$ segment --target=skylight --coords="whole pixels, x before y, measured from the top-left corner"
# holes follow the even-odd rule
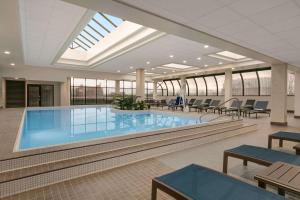
[[[163,67],[175,69],[184,69],[193,68],[193,66],[183,65],[183,64],[169,63],[171,64],[167,64],[163,65]]]
[[[243,59],[246,58],[245,56],[241,55],[228,51],[224,51],[216,53],[217,54],[225,57],[230,58],[237,60]]]
[[[69,47],[71,49],[75,49],[80,48],[86,51],[96,44],[123,23],[124,21],[123,19],[99,12],[95,14],[95,15],[84,28],[76,38],[71,44]]]

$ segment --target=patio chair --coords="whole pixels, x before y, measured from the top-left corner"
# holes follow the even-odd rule
[[[196,100],[193,104],[192,106],[189,106],[189,110],[190,112],[192,108],[193,110],[193,107],[196,111],[197,109],[200,105],[201,105],[203,100]]]
[[[168,105],[168,109],[171,108],[174,110],[176,108],[182,104],[182,97],[178,97],[174,100],[176,101],[170,102],[172,103]]]
[[[168,194],[178,200],[249,200],[259,199],[270,200],[282,200],[286,198],[265,190],[232,177],[226,175],[214,170],[201,166],[194,164],[192,164],[183,168],[159,177],[154,178],[152,181],[152,200],[157,200],[157,190],[159,189],[164,192]]]
[[[245,105],[244,104],[241,108],[241,112],[243,113],[243,116],[246,116],[248,112],[251,112],[249,111],[253,110],[254,106],[256,100],[252,99],[247,99]]]
[[[224,109],[225,114],[226,116],[227,112],[238,112],[239,108],[241,108],[241,106],[243,102],[243,101],[234,100],[231,105],[230,107]]]
[[[162,107],[163,110],[163,107],[168,106],[168,104],[166,100],[164,99],[157,102],[157,107]],[[171,99],[170,101],[172,101]]]
[[[300,133],[292,132],[288,132],[281,131],[277,132],[268,136],[268,148],[271,149],[272,147],[272,140],[277,139],[279,140],[279,147],[281,147],[283,146],[283,142],[284,140],[287,141],[297,142],[300,143]]]
[[[251,115],[252,114],[256,114],[256,117],[257,119],[258,113],[265,113],[269,115],[270,117],[270,113],[267,109],[268,103],[268,101],[257,101],[255,105],[253,110],[249,111],[249,119]]]
[[[192,99],[191,98],[187,104],[188,106],[192,106],[193,104],[196,100],[197,99],[193,98]]]
[[[242,145],[235,148],[224,151],[223,160],[223,173],[227,173],[228,165],[228,157],[238,158],[239,159],[243,160],[244,167],[245,166],[246,166],[248,161],[258,164],[266,166],[269,166],[276,162],[283,162],[295,165],[300,166],[300,156],[291,154],[284,152],[270,149],[262,147],[247,145]]]
[[[218,107],[221,101],[219,100],[213,100],[211,104],[209,104],[211,105],[206,108],[206,111],[211,110],[213,110],[214,114],[215,112],[216,107]]]
[[[212,101],[212,99],[204,99],[206,100],[202,103],[201,104],[198,108],[198,113],[200,110],[200,112],[204,111],[202,110],[205,109],[210,106],[210,105]]]

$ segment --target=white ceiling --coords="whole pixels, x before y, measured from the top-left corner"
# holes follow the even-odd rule
[[[182,0],[164,0],[156,1],[134,0],[120,0],[123,2],[146,11],[189,26],[212,35],[251,49],[278,59],[291,65],[300,66],[300,0],[188,0],[183,2]]]
[[[65,42],[76,27],[87,10],[87,9],[58,0],[19,0],[20,11],[20,15],[22,31],[23,52],[24,54],[25,64],[36,66],[50,66],[54,58]]]

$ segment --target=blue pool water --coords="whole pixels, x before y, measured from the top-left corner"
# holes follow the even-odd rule
[[[57,109],[37,110],[26,110],[22,133],[20,139],[19,146],[19,150],[23,150],[31,148],[44,147],[49,146],[89,140],[110,137],[125,135],[162,129],[196,124],[199,123],[197,118],[186,117],[158,112],[148,111],[141,111],[137,112],[127,111],[120,111],[104,106],[99,106],[95,107],[74,107]]]

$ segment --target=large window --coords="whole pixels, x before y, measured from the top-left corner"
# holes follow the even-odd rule
[[[287,87],[288,87],[287,90],[287,94],[290,95],[295,95],[295,74],[289,72],[288,75],[287,82],[288,80]]]
[[[134,81],[126,81],[124,80],[120,82],[120,86],[121,92],[123,95],[135,95],[136,93],[136,82]]]
[[[203,78],[204,77],[197,77],[195,78],[198,89],[198,95],[201,96],[206,95],[206,84]]]
[[[260,95],[271,95],[271,70],[261,70],[263,71],[258,71],[258,74],[260,86]]]
[[[216,75],[215,77],[217,81],[218,87],[218,95],[221,96],[219,95],[224,95],[224,89],[225,79],[225,75]]]
[[[88,79],[83,78],[71,78],[71,104],[74,105],[98,104],[103,104],[112,102],[112,98],[115,93],[115,81],[113,80]]]
[[[158,82],[157,85],[157,95],[160,96],[167,96],[168,94],[167,88],[165,82],[161,81],[163,82]]]
[[[232,74],[232,94],[238,96],[242,96],[243,94],[243,84],[242,79],[240,73],[234,73],[236,74]]]
[[[254,72],[247,72],[241,73],[243,78],[244,86],[244,93],[245,97],[247,95],[255,96],[259,95],[259,90],[258,79],[256,71],[252,71]]]
[[[196,83],[194,78],[187,78],[186,81],[187,81],[188,89],[186,92],[188,92],[188,95],[191,96],[196,96],[197,94],[197,90]]]
[[[145,95],[146,99],[149,99],[153,98],[153,82],[145,82]]]
[[[174,96],[175,94],[174,95],[174,90],[172,82],[169,80],[168,81],[164,81],[167,87],[168,95],[169,96]]]
[[[180,87],[179,80],[174,80],[170,81],[172,82],[174,89],[174,95],[179,95],[180,93]]]
[[[215,97],[218,93],[217,88],[217,84],[214,76],[206,76],[208,77],[204,77],[206,82],[207,88],[207,95],[211,95],[214,96],[215,94]]]

